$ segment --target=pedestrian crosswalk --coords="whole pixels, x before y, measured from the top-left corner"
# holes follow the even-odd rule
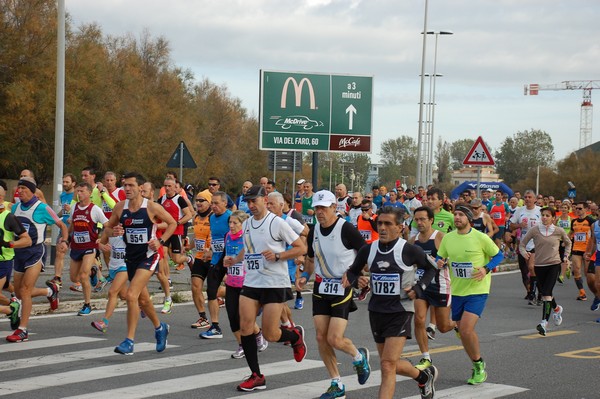
[[[112,398],[187,397],[212,397],[196,394],[212,388],[221,398],[236,399],[274,398],[283,399],[317,398],[330,386],[321,360],[307,359],[298,364],[291,359],[282,361],[280,356],[261,356],[261,370],[267,377],[267,390],[248,393],[237,392],[234,387],[250,373],[245,361],[230,359],[231,350],[215,349],[200,345],[185,346],[170,345],[167,351],[157,355],[154,343],[148,342],[135,343],[135,356],[125,357],[114,353],[114,339],[79,336],[70,336],[54,339],[38,339],[20,344],[1,344],[0,353],[11,354],[14,359],[0,360],[0,366],[5,377],[0,383],[0,397],[18,397],[22,399],[31,397],[90,398],[106,397]],[[525,388],[489,383],[476,387],[463,385],[437,391],[436,398],[465,398],[492,399],[523,392]],[[374,369],[366,385],[359,385],[350,368],[341,368],[349,398],[363,398],[376,397],[381,378],[379,370]],[[409,378],[397,376],[398,385],[396,397],[419,398],[416,383]],[[273,353],[282,355],[290,349],[282,346],[273,348]],[[310,373],[321,377],[303,380],[296,377]],[[372,364],[377,364],[377,353],[372,353]],[[162,375],[163,370],[170,370],[172,374]]]

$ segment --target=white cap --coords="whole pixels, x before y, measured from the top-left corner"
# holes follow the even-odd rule
[[[485,191],[489,192],[493,192],[495,191],[491,188],[489,188]]]
[[[306,181],[305,179],[301,179],[297,181],[297,184],[302,184],[306,182]]]
[[[321,206],[329,207],[337,202],[335,195],[331,192],[326,190],[322,190],[313,194],[312,201],[312,207]]]

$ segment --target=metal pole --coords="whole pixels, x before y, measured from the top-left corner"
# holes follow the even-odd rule
[[[276,154],[276,150],[274,150],[274,160],[273,177],[273,181],[277,182],[276,181],[276,171],[277,161]]]
[[[296,151],[294,151],[293,154],[293,171],[292,182],[291,187],[295,187],[296,183]],[[294,193],[295,195],[295,192]]]
[[[184,144],[182,140],[179,147],[180,151],[179,157],[180,155],[179,176],[179,180],[182,185],[183,183],[183,164],[184,148]]]
[[[56,94],[55,129],[54,164],[53,175],[54,185],[53,183],[52,206],[57,214],[60,210],[60,194],[63,192],[62,183],[64,156],[64,140],[65,90],[65,0],[58,0],[57,5],[58,16],[57,21],[57,71]],[[52,230],[51,238],[52,236],[51,260],[53,264],[56,251],[55,245],[60,230],[55,226]]]
[[[332,185],[332,158],[331,153],[329,153],[330,159],[329,172],[330,170],[329,177],[329,191],[331,191]]]
[[[477,198],[481,198],[481,193],[480,195],[481,189],[480,185],[481,183],[481,172],[482,168],[481,166],[477,166]]]
[[[428,7],[428,0],[425,0],[424,21],[423,36],[422,51],[421,74],[420,86],[419,109],[418,143],[417,166],[416,174],[417,176],[417,186],[424,185],[422,173],[422,164],[424,161],[422,158],[423,145],[422,141],[423,127],[423,112],[424,90],[424,75],[426,52],[427,25]]]
[[[431,156],[430,152],[433,148],[431,144],[432,134],[432,116],[433,104],[432,95],[435,75],[425,74],[429,76],[429,96],[427,105],[426,110],[426,117],[425,132],[424,137],[428,138],[423,144],[426,157],[424,161],[424,177],[425,175],[424,183],[427,184],[433,183],[429,179]]]
[[[319,188],[318,181],[318,152],[313,152],[312,159],[313,157],[312,172],[312,176],[313,186],[315,189],[315,191],[318,191],[318,186]]]

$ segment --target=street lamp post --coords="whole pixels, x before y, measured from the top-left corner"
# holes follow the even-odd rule
[[[432,184],[433,182],[433,154],[434,132],[435,103],[436,83],[436,78],[444,75],[437,74],[437,57],[438,39],[439,35],[453,35],[453,31],[427,31],[427,35],[431,34],[435,35],[434,54],[434,62],[432,80],[430,77],[430,92],[431,96],[430,109],[430,117],[428,126],[429,130],[429,146],[430,146],[428,155],[429,157],[427,165],[427,183]]]
[[[423,158],[423,122],[424,88],[424,73],[426,53],[426,41],[427,35],[423,35],[422,50],[422,58],[420,80],[419,114],[418,136],[417,149],[417,166],[416,171],[417,185],[423,184],[422,179],[422,164],[426,161]],[[423,32],[427,32],[428,2],[428,0],[425,0],[424,19],[424,25]]]

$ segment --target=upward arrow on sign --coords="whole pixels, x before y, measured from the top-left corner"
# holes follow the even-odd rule
[[[479,136],[476,140],[472,147],[463,161],[463,165],[486,166],[493,166],[495,163],[490,153],[481,136]]]
[[[353,117],[357,112],[356,108],[351,104],[346,108],[346,113],[349,114],[349,130],[352,130],[353,128]]]

